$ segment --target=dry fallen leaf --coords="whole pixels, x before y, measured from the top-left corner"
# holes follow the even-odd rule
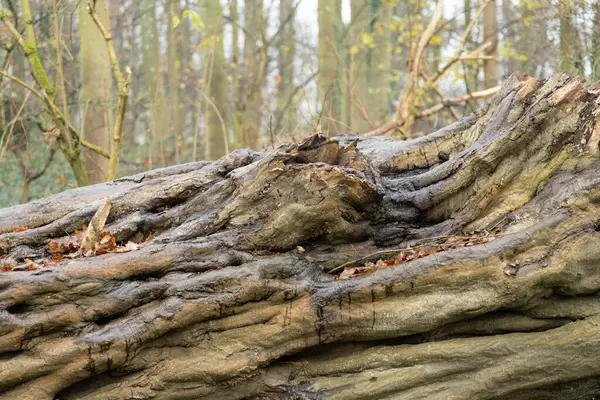
[[[112,252],[117,253],[123,253],[138,250],[139,246],[139,245],[129,240],[125,246],[118,247]]]
[[[349,279],[359,273],[359,268],[357,267],[353,267],[351,268],[345,268],[343,272],[339,275],[338,279],[342,280],[347,279]]]
[[[7,263],[3,263],[2,269],[7,272],[8,272],[12,271],[15,267],[14,265]]]

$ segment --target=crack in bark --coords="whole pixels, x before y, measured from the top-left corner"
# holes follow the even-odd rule
[[[245,398],[363,399],[368,398],[521,398],[555,389],[569,394],[568,383],[594,394],[591,377],[600,376],[600,336],[595,327],[600,317],[600,234],[596,228],[600,207],[600,163],[581,141],[595,122],[598,85],[559,74],[546,81],[512,75],[498,93],[472,115],[426,137],[400,142],[379,138],[313,136],[302,144],[289,144],[262,154],[241,149],[213,163],[199,162],[149,172],[100,185],[72,190],[26,205],[0,210],[0,253],[9,259],[44,258],[46,242],[88,222],[102,197],[111,196],[113,205],[107,229],[120,240],[156,234],[133,252],[66,261],[45,271],[0,273],[0,399]],[[485,244],[449,250],[352,279],[338,280],[323,271],[390,246],[405,247],[425,238],[502,229],[502,237]],[[31,228],[25,232],[11,232],[22,225]]]

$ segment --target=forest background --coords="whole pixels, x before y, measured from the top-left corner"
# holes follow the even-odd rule
[[[353,133],[408,138],[430,133],[477,109],[479,103],[495,93],[502,78],[514,72],[545,78],[558,71],[600,80],[600,0],[132,0],[116,1],[2,0],[0,10],[0,93],[0,207],[26,202],[66,189],[175,164],[216,159],[240,147],[262,151],[321,130],[330,135]]]

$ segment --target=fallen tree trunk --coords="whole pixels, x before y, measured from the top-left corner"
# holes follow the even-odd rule
[[[600,240],[599,85],[558,74],[547,81],[511,76],[496,96],[474,114],[428,136],[404,142],[380,138],[343,137],[331,141],[318,134],[300,145],[290,144],[267,153],[238,150],[214,163],[200,162],[153,171],[103,184],[72,190],[27,204],[0,210],[0,265],[39,264],[50,256],[48,243],[87,225],[107,195],[113,202],[105,229],[120,243],[137,242],[134,251],[68,259],[32,271],[0,272],[0,399],[185,399],[298,398],[306,399],[589,398],[600,393]]]

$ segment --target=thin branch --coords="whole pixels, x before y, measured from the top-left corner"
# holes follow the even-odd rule
[[[479,19],[488,3],[489,3],[493,0],[485,0],[482,4],[478,9],[468,25],[465,29],[457,47],[454,56],[439,70],[434,72],[430,78],[427,83],[428,87],[434,85],[445,73],[448,69],[452,67],[455,63],[459,61],[465,45],[468,38],[475,24]],[[477,51],[471,53],[480,53],[482,45]]]
[[[119,155],[121,148],[121,142],[125,115],[128,101],[132,70],[128,67],[125,68],[125,76],[121,71],[112,41],[112,36],[109,23],[106,27],[99,19],[95,9],[95,1],[88,0],[88,12],[94,22],[104,37],[114,75],[117,82],[118,92],[117,114],[113,131],[109,161],[109,168],[107,180],[113,180],[117,177],[119,160]],[[106,5],[106,14],[108,19],[108,5]]]
[[[48,98],[40,92],[20,79],[3,71],[0,71],[0,75],[1,75],[16,83],[20,85],[26,89],[44,102],[48,105]],[[88,142],[84,139],[78,138],[78,143],[87,148],[107,158],[111,157],[108,152],[100,147],[95,145]],[[70,124],[67,124],[67,128],[72,134],[77,132],[73,128]],[[62,122],[68,122],[63,120]]]
[[[13,35],[23,50],[25,55],[29,61],[31,68],[31,72],[38,85],[43,88],[48,95],[53,95],[53,88],[48,79],[37,53],[37,48],[35,44],[35,37],[34,33],[29,31],[29,24],[26,28],[27,40],[23,37],[9,19],[8,15],[4,9],[0,6],[0,19],[7,27]],[[28,0],[22,0],[24,19],[31,22],[31,15],[25,12],[30,9]],[[32,24],[30,29],[33,29]]]
[[[95,9],[95,1],[88,0],[88,13],[91,17],[99,29],[107,45],[111,66],[117,82],[122,82],[124,78],[119,67],[118,63],[118,59],[116,53],[112,44],[112,36],[110,28],[110,23],[108,26],[104,26],[104,25],[99,19]],[[106,11],[108,18],[108,8]]]
[[[13,76],[2,70],[0,70],[0,75],[1,75],[16,83],[20,85],[42,100],[42,101],[46,102],[46,99],[44,95],[33,87],[29,85],[17,77]]]
[[[205,99],[208,104],[212,107],[215,113],[219,119],[221,124],[223,135],[225,147],[225,151],[227,155],[229,152],[226,127],[224,121],[224,120],[221,115],[221,114],[216,106],[206,94],[201,90],[199,90],[201,94]]]
[[[491,96],[495,94],[500,90],[500,85],[495,87],[461,96],[456,97],[445,100],[443,103],[435,105],[420,112],[418,116],[420,118],[422,118],[438,112],[451,105],[459,104],[469,100],[474,99],[486,98]]]

